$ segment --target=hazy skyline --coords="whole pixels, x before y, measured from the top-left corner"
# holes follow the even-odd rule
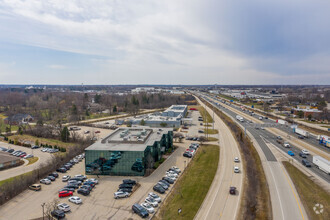
[[[291,0],[263,1],[259,0],[241,1],[204,0],[158,1],[147,0],[139,1],[108,1],[76,0],[40,1],[0,0],[0,84],[173,84],[330,84],[330,2],[324,1]]]

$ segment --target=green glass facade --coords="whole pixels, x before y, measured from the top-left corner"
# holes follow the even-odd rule
[[[152,146],[147,146],[144,151],[119,151],[93,150],[85,149],[85,168],[86,174],[95,175],[103,175],[126,176],[145,176],[145,169],[150,166],[151,161],[155,162],[159,160],[164,152],[173,147],[173,132],[171,131],[163,135],[160,141],[155,141]]]

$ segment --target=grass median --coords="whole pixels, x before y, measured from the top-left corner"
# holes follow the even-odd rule
[[[204,132],[208,134],[218,134],[218,130],[216,129],[204,129]]]
[[[308,215],[309,219],[330,219],[330,194],[325,190],[313,181],[296,167],[287,161],[283,161],[283,165],[284,165],[292,180],[300,197]],[[323,204],[323,212],[317,215],[315,211],[314,212],[314,208],[316,204]]]
[[[38,161],[39,158],[37,157],[33,157],[31,158],[26,159],[30,162],[26,165],[30,165]]]
[[[156,219],[186,219],[188,220],[193,219],[200,207],[203,202],[205,197],[214,178],[217,168],[219,160],[219,146],[215,145],[202,145],[201,147],[176,184],[175,187],[170,194],[164,205],[162,206]],[[182,211],[180,215],[178,215],[178,210],[180,207]]]

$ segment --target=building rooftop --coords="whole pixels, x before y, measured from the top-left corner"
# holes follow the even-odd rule
[[[85,150],[96,150],[119,151],[144,151],[147,146],[153,145],[155,141],[160,141],[163,135],[168,133],[168,132],[174,130],[170,128],[152,128],[144,126],[138,126],[140,127],[123,128],[119,128],[109,135],[102,140],[95,143],[87,148]]]
[[[19,158],[6,154],[8,153],[0,152],[0,164],[6,163],[12,161],[19,160]]]

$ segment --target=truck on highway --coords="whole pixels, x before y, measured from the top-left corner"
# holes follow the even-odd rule
[[[242,116],[238,115],[237,114],[236,119],[242,122],[244,122],[244,118]]]
[[[286,125],[287,127],[288,123],[288,122],[284,120],[280,119],[276,120],[276,123],[283,125]]]
[[[324,158],[320,156],[313,156],[313,163],[316,167],[325,172],[328,174],[330,174],[330,162]]]
[[[323,135],[318,135],[317,138],[319,140],[319,144],[323,145],[330,148],[330,137]]]
[[[310,137],[309,136],[309,132],[306,131],[297,127],[298,128],[294,128],[294,131],[295,133],[300,135],[306,138]]]

